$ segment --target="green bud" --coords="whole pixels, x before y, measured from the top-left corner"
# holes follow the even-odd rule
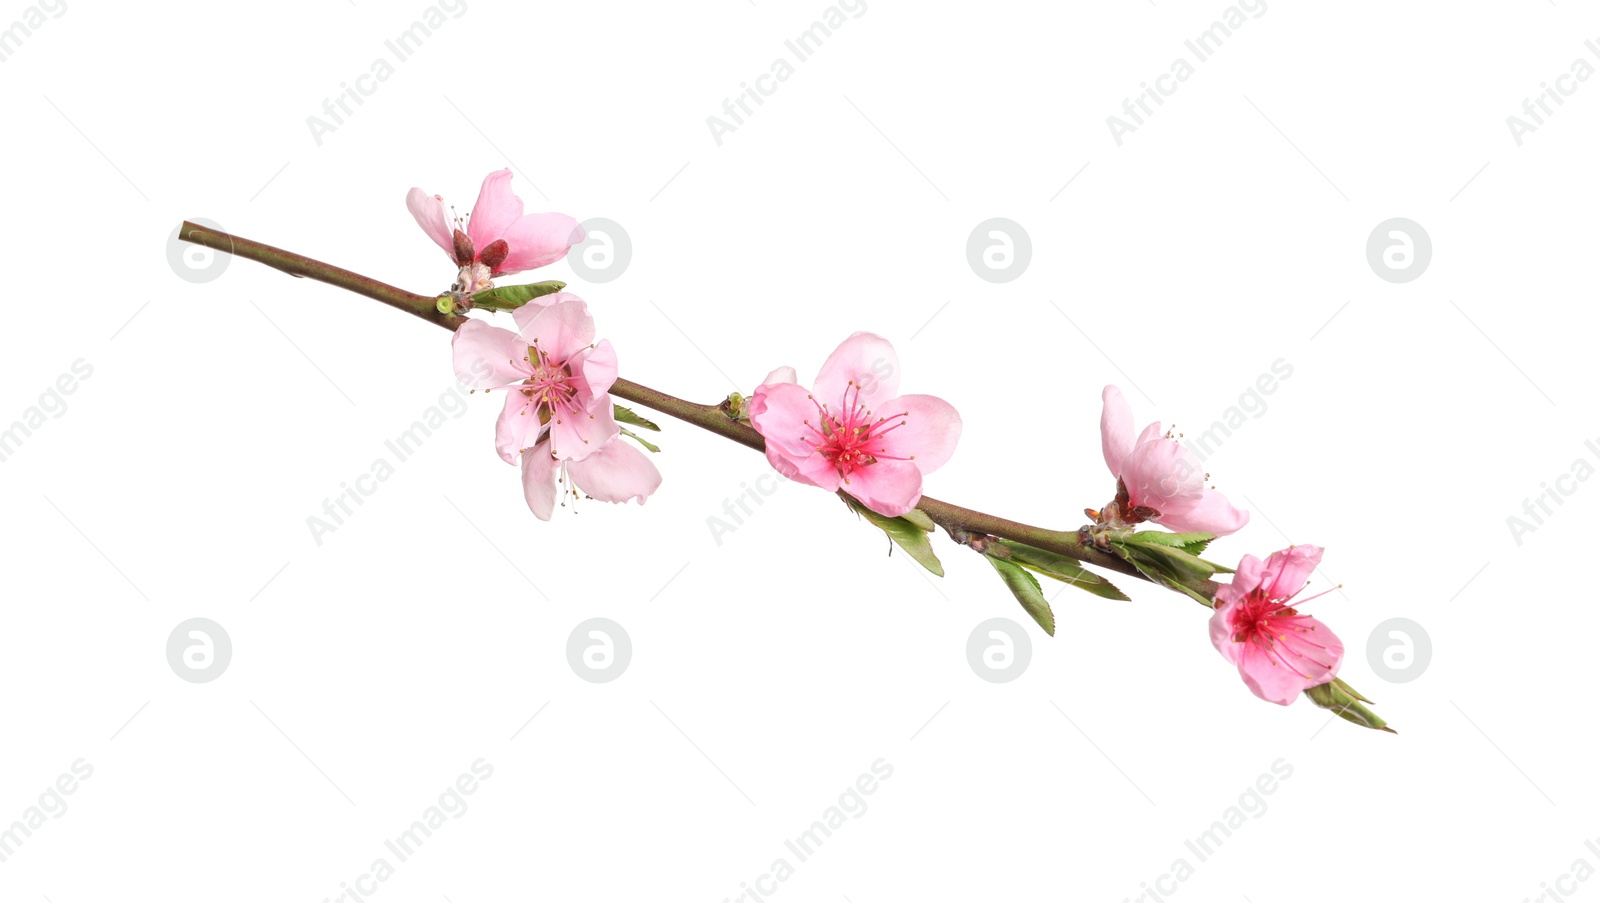
[[[1361,702],[1372,702],[1357,692],[1341,679],[1307,689],[1304,694],[1318,707],[1331,710],[1344,719],[1360,726],[1392,733],[1397,733]]]

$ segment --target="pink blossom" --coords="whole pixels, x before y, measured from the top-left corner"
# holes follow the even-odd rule
[[[548,433],[551,454],[563,460],[582,460],[619,434],[608,392],[617,377],[617,357],[608,340],[594,344],[595,324],[583,299],[566,291],[545,297],[548,304],[523,306],[512,312],[517,331],[496,327],[476,318],[460,326],[452,341],[457,377],[474,389],[506,390],[506,401],[497,424],[496,447],[505,461],[514,463],[518,455]]]
[[[1236,666],[1249,689],[1263,699],[1287,706],[1304,690],[1333,680],[1337,676],[1344,650],[1341,641],[1321,622],[1287,605],[1302,588],[1321,558],[1323,549],[1304,544],[1273,553],[1266,562],[1245,554],[1230,584],[1218,587],[1210,629],[1211,640],[1220,653]]]
[[[562,291],[512,311],[516,332],[473,319],[461,325],[451,343],[457,377],[471,388],[506,392],[506,401],[496,427],[496,447],[503,459],[514,464],[521,457],[525,496],[532,511],[541,519],[550,519],[560,484],[568,484],[592,498],[615,503],[635,499],[641,503],[659,487],[662,476],[644,454],[621,440],[609,391],[617,377],[617,358],[608,340],[594,343],[595,325],[583,299]]]
[[[619,504],[632,499],[641,504],[661,485],[662,477],[648,457],[619,436],[611,440],[580,461],[560,460],[550,452],[548,438],[527,450],[522,459],[522,473],[525,498],[530,509],[540,520],[549,520],[558,496],[570,493],[576,497],[579,491],[589,498]],[[560,488],[565,483],[572,488]]]
[[[1115,386],[1106,386],[1103,392],[1103,410],[1101,424],[1103,453],[1107,466],[1119,481],[1118,515],[1125,525],[1150,520],[1176,532],[1206,532],[1221,536],[1237,531],[1248,523],[1248,513],[1234,508],[1222,494],[1205,486],[1206,476],[1194,454],[1169,434],[1163,435],[1159,422],[1150,424],[1135,438],[1131,408]]]
[[[572,217],[558,213],[523,214],[523,203],[510,189],[511,170],[505,169],[487,175],[472,211],[464,225],[459,217],[448,217],[443,198],[413,187],[407,195],[407,206],[419,225],[460,268],[457,285],[461,291],[472,292],[492,287],[492,278],[545,266],[565,257],[571,245],[583,240],[583,231]]]
[[[843,342],[825,362],[811,390],[798,386],[793,368],[778,368],[753,394],[749,407],[750,424],[765,437],[766,455],[772,466],[789,479],[831,491],[842,489],[876,512],[888,516],[902,516],[921,499],[923,477],[944,464],[954,452],[963,425],[955,409],[940,398],[924,395],[897,395],[900,365],[890,342],[876,335],[859,331]]]

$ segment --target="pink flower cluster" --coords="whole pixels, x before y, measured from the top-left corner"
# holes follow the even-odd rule
[[[521,463],[525,499],[535,516],[548,521],[559,496],[569,493],[615,503],[636,500],[641,504],[660,486],[661,475],[643,452],[622,440],[609,391],[617,378],[617,356],[609,341],[595,342],[596,327],[585,302],[573,293],[561,292],[537,298],[512,313],[515,331],[474,319],[462,324],[451,341],[457,378],[474,390],[503,391],[507,396],[496,426],[496,449],[507,463]],[[546,265],[562,258],[582,234],[573,218],[555,213],[524,215],[522,202],[509,189],[509,169],[488,175],[464,231],[448,226],[443,199],[412,189],[406,202],[417,222],[461,267],[458,285],[468,292],[490,287],[490,278]]]

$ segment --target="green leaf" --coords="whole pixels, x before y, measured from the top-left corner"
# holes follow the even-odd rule
[[[1214,534],[1202,532],[1170,533],[1154,530],[1146,530],[1121,534],[1123,540],[1129,542],[1160,545],[1178,548],[1194,556],[1199,556],[1212,541],[1216,538]]]
[[[515,310],[534,298],[558,292],[565,288],[566,283],[552,280],[523,285],[504,286],[477,292],[472,295],[473,306],[492,310]]]
[[[1008,559],[985,556],[1026,611],[1049,636],[1055,634],[1055,620],[1049,604],[1044,597],[1038,581],[1028,570]]]
[[[1207,580],[1215,572],[1212,563],[1194,557],[1179,549],[1157,544],[1123,543],[1114,535],[1108,534],[1112,550],[1153,583],[1182,593],[1209,607],[1213,607],[1214,602],[1188,586],[1190,582]]]
[[[904,518],[922,529],[926,532],[933,532],[936,527],[935,522],[924,512],[919,509],[914,508],[903,515]]]
[[[620,423],[624,423],[647,430],[659,432],[660,428],[657,424],[641,416],[629,408],[619,405],[614,405],[614,419]]]
[[[644,439],[626,428],[619,427],[620,434],[628,437],[639,443],[644,448],[653,453],[658,453],[661,449],[652,443]]]
[[[926,530],[906,517],[888,517],[871,510],[852,497],[840,491],[839,495],[859,516],[863,517],[883,531],[893,542],[904,550],[911,558],[936,575],[944,576],[942,565],[934,553]]]
[[[1030,570],[1085,590],[1103,598],[1124,601],[1128,601],[1129,597],[1103,577],[1084,568],[1075,560],[1063,555],[1009,540],[1002,540],[997,544],[1010,551],[1009,560]]]

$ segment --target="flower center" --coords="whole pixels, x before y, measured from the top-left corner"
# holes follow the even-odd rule
[[[1230,620],[1233,629],[1232,640],[1237,643],[1249,643],[1262,651],[1274,666],[1283,666],[1304,678],[1311,679],[1311,670],[1325,670],[1332,666],[1332,661],[1325,661],[1327,647],[1312,638],[1318,626],[1314,618],[1301,614],[1282,600],[1269,599],[1259,590],[1249,594],[1239,603]]]
[[[860,387],[852,380],[847,386],[838,408],[834,409],[810,396],[817,411],[816,423],[809,419],[803,421],[810,434],[802,438],[834,466],[847,485],[854,470],[872,465],[880,459],[897,460],[913,460],[915,456],[901,457],[888,454],[883,436],[906,424],[907,412],[875,417],[860,399]]]
[[[577,407],[578,387],[569,366],[562,362],[557,362],[534,345],[529,345],[527,359],[533,366],[533,372],[524,382],[520,391],[528,400],[528,406],[535,410],[542,423],[549,423],[553,418],[558,423],[566,416],[570,416]]]

